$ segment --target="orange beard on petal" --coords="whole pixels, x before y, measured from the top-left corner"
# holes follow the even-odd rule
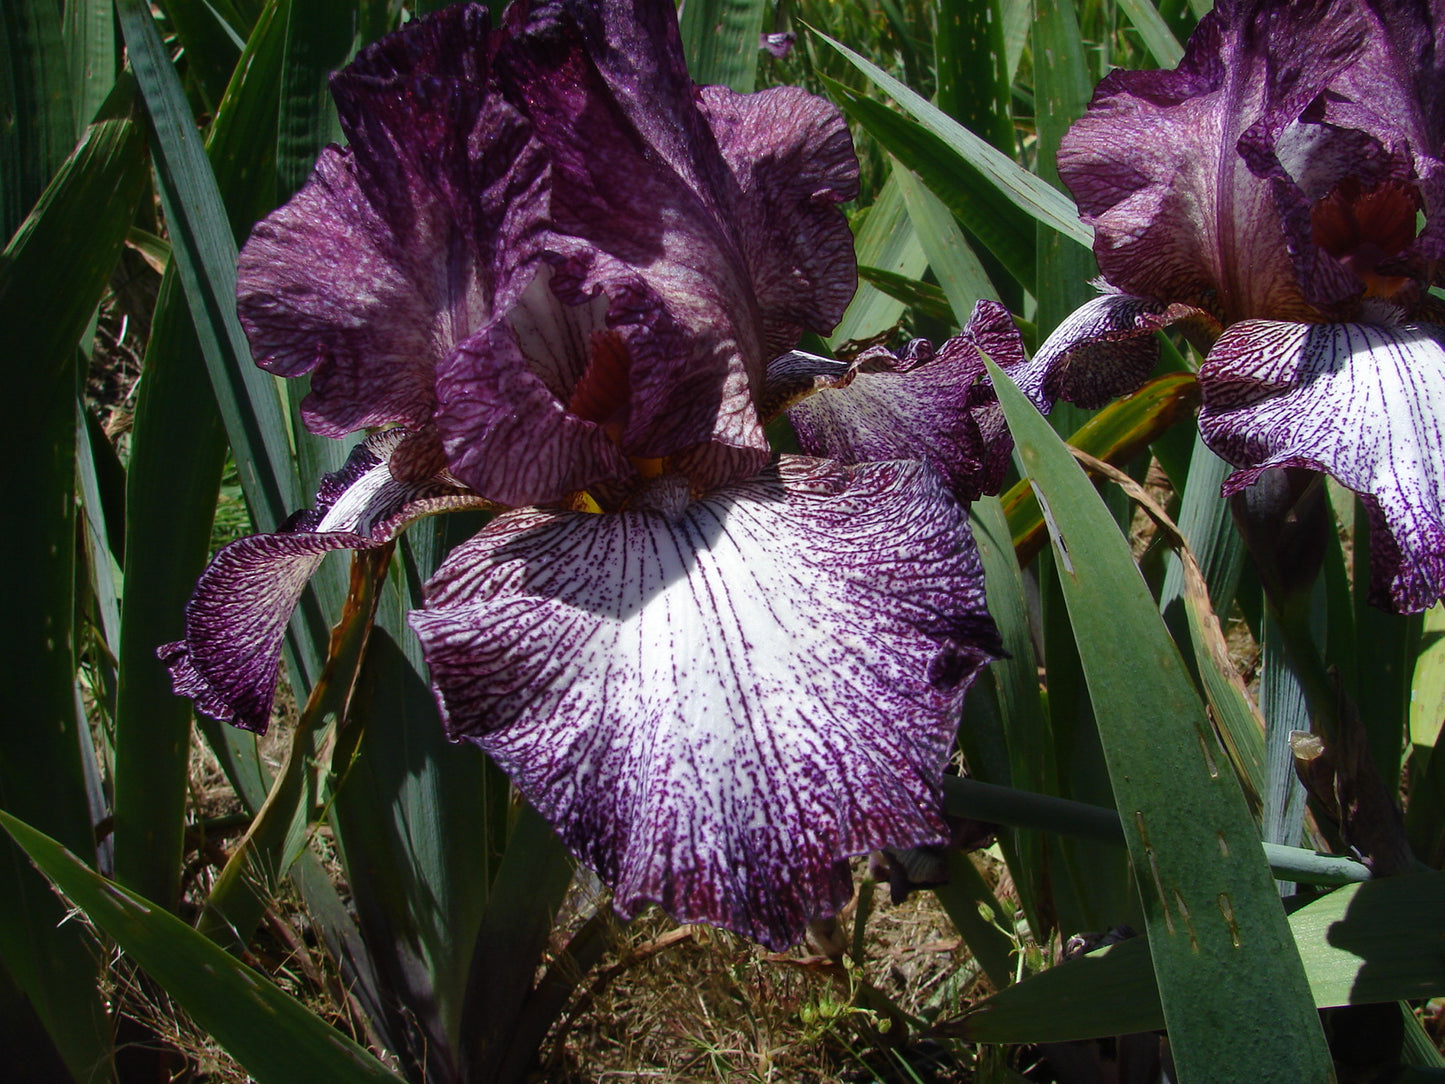
[[[612,442],[620,447],[630,414],[630,379],[631,359],[625,344],[614,330],[593,331],[590,342],[591,349],[586,369],[573,391],[566,408],[571,414],[597,424]],[[628,455],[628,459],[642,481],[649,481],[664,475],[671,468],[671,457],[652,458]],[[569,505],[577,511],[601,512],[604,507],[592,493],[574,494]]]

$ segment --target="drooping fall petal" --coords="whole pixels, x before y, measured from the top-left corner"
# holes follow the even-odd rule
[[[928,460],[945,476],[957,497],[966,501],[999,490],[1012,446],[993,389],[985,379],[984,353],[1010,372],[1024,365],[1023,345],[1009,313],[998,302],[979,301],[964,331],[934,352],[924,340],[916,340],[902,359],[881,348],[867,351],[836,375],[822,358],[813,379],[818,389],[787,409],[802,451],[851,464],[877,460],[914,458]],[[787,380],[795,380],[806,368],[790,364]],[[778,383],[783,383],[782,364],[769,371]]]
[[[1423,610],[1445,593],[1445,363],[1442,328],[1404,324],[1298,324],[1247,320],[1227,328],[1201,371],[1201,432],[1218,455],[1242,468],[1226,482],[1226,494],[1250,485],[1266,468],[1296,466],[1326,472],[1360,495],[1371,517],[1371,602],[1403,613]]]
[[[834,914],[852,892],[838,860],[876,848],[940,842],[948,836],[939,811],[939,783],[967,684],[1001,646],[985,610],[980,566],[962,509],[924,463],[872,463],[849,469],[820,460],[789,458],[772,471],[689,502],[685,480],[664,477],[629,511],[605,515],[529,510],[503,516],[449,558],[428,587],[427,608],[413,615],[450,735],[476,741],[496,759],[581,858],[613,886],[618,913],[630,917],[646,901],[657,901],[679,920],[716,923],[777,947],[796,941],[809,920]]]
[[[1028,361],[1009,374],[1042,412],[1048,414],[1056,400],[1061,398],[1088,410],[1104,406],[1118,395],[1130,393],[1146,380],[1159,361],[1159,348],[1154,333],[1181,320],[1213,321],[1207,315],[1187,305],[1170,305],[1111,291],[1089,300],[1064,319]]]
[[[297,515],[278,533],[245,537],[223,548],[203,573],[187,606],[185,639],[162,646],[157,653],[170,669],[176,694],[191,697],[202,714],[262,733],[268,726],[286,625],[309,580],[327,553],[341,549],[370,549],[386,544],[417,517],[486,504],[445,478],[435,477],[419,482],[403,482],[393,478],[387,461],[407,435],[397,428],[374,435],[355,448],[342,470],[323,477],[315,508]]]

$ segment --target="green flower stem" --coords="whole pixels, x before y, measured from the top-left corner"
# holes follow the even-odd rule
[[[944,786],[946,811],[950,814],[1017,828],[1031,829],[1124,845],[1124,835],[1116,810],[958,777],[947,777]],[[1372,878],[1369,868],[1352,858],[1319,854],[1309,849],[1262,843],[1269,865],[1277,878],[1318,885],[1339,885]]]
[[[1311,605],[1310,592],[1306,590],[1292,593],[1280,601],[1265,595],[1266,614],[1274,620],[1279,632],[1287,663],[1304,693],[1315,732],[1328,744],[1335,742],[1339,734],[1338,702],[1340,693],[1321,660],[1311,628]]]

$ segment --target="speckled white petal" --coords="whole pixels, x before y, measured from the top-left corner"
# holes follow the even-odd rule
[[[482,506],[482,502],[443,476],[408,482],[393,478],[388,461],[407,436],[405,430],[395,429],[372,435],[354,449],[343,469],[322,477],[315,508],[297,514],[277,533],[244,537],[223,548],[204,571],[187,606],[184,639],[160,647],[157,653],[170,670],[176,694],[191,697],[202,714],[262,733],[269,722],[283,639],[289,618],[307,584],[327,553],[341,549],[371,549],[385,544],[416,518],[458,508]]]
[[[1242,468],[1225,483],[1226,496],[1253,482],[1265,468],[1299,466],[1326,472],[1360,494],[1371,516],[1371,602],[1403,613],[1424,610],[1445,593],[1445,350],[1439,340],[1445,329],[1403,324],[1302,324],[1249,320],[1231,326],[1217,342],[1200,373],[1202,395],[1201,432],[1219,455]]]
[[[475,740],[501,764],[576,853],[615,888],[614,906],[624,917],[657,900],[679,920],[718,924],[779,948],[800,938],[809,920],[834,914],[852,893],[842,858],[877,848],[937,843],[947,838],[938,790],[967,684],[1001,647],[985,608],[980,565],[962,511],[931,468],[915,461],[849,467],[790,456],[776,468],[693,501],[669,478],[645,495],[648,508],[609,515],[527,509],[503,516],[452,554],[428,587],[426,609],[413,614],[450,736]]]
[[[1110,291],[1087,301],[1063,320],[1028,361],[1010,374],[1042,413],[1049,413],[1059,397],[1087,409],[1099,408],[1118,396],[1132,392],[1146,380],[1159,360],[1159,348],[1154,333],[1180,320],[1204,315],[1197,309],[1180,304],[1168,305],[1141,297]]]

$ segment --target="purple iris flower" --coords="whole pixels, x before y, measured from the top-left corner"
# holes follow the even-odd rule
[[[480,744],[613,891],[622,917],[655,900],[680,920],[719,924],[780,948],[852,896],[846,856],[946,841],[939,792],[967,684],[1000,651],[962,501],[970,471],[998,458],[977,439],[959,463],[930,427],[958,417],[982,370],[975,342],[1017,363],[1022,349],[985,306],[975,335],[939,353],[972,358],[968,385],[920,376],[918,437],[932,450],[774,459],[762,426],[800,394],[822,386],[845,399],[854,380],[829,361],[778,366],[806,329],[831,329],[855,289],[851,236],[838,205],[855,194],[857,167],[844,121],[829,104],[789,87],[744,96],[687,79],[672,0],[513,3],[495,26],[480,6],[452,6],[370,47],[332,81],[349,148],[325,150],[306,188],[254,230],[239,262],[239,312],[259,365],[282,376],[312,375],[306,424],[328,437],[376,426],[305,512],[277,533],[240,540],[217,555],[188,607],[186,638],[162,649],[178,690],[209,715],[258,731],[267,725],[285,622],[326,551],[383,546],[416,516],[477,505],[502,512],[451,554],[426,587],[425,607],[412,615],[449,737]]]
[[[1328,473],[1359,494],[1371,522],[1372,602],[1399,612],[1424,610],[1445,592],[1445,350],[1438,303],[1430,297],[1445,251],[1441,150],[1445,132],[1445,6],[1437,0],[1223,0],[1200,23],[1175,71],[1114,72],[1101,82],[1085,116],[1070,130],[1059,151],[1059,171],[1094,229],[1096,253],[1107,293],[1087,303],[1049,338],[1020,379],[1042,409],[1061,396],[1091,407],[1139,384],[1157,359],[1152,332],[1180,320],[1212,344],[1201,372],[1201,431],[1213,450],[1239,468],[1225,483],[1226,496],[1252,483],[1268,468],[1299,467]]]

